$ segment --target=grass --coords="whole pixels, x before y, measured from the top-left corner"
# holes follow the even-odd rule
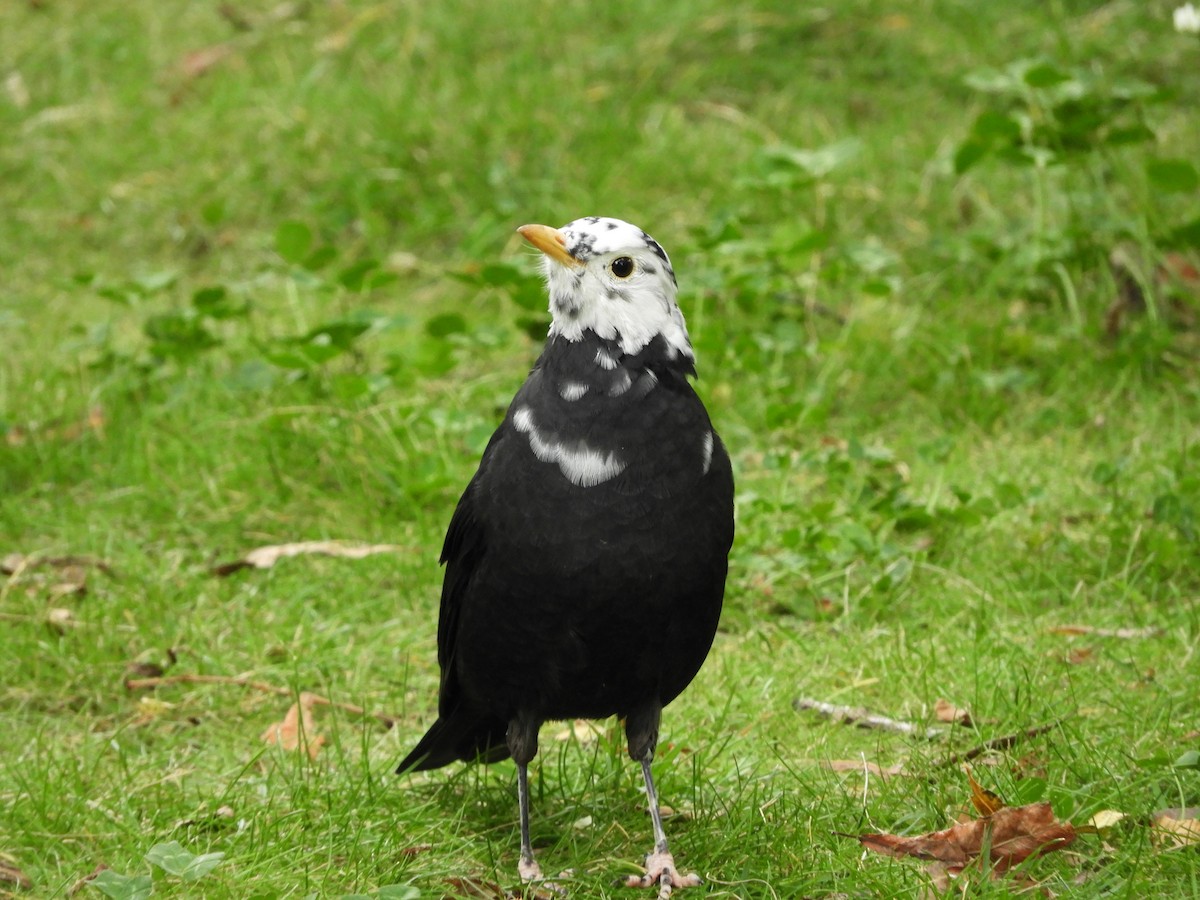
[[[1196,283],[1155,279],[1168,250],[1195,261],[1194,114],[1200,92],[1194,37],[1171,32],[1169,3],[960,4],[939,0],[886,11],[868,3],[6,3],[0,11],[0,533],[5,551],[37,558],[91,556],[112,568],[86,571],[86,594],[63,587],[81,574],[27,567],[0,582],[0,859],[30,879],[18,895],[61,896],[102,863],[123,877],[151,877],[155,896],[455,896],[515,884],[516,814],[512,765],[470,767],[399,781],[390,773],[433,715],[438,552],[455,499],[535,353],[546,315],[513,228],[597,212],[645,225],[672,252],[702,379],[697,384],[732,451],[738,478],[738,533],[721,631],[698,681],[665,714],[664,748],[655,762],[677,858],[702,873],[712,896],[915,896],[928,883],[919,863],[863,856],[835,831],[917,834],[946,827],[970,793],[948,754],[1053,721],[1055,729],[975,761],[975,776],[1012,803],[1050,800],[1057,814],[1083,825],[1100,809],[1129,817],[1103,838],[1084,837],[1022,869],[1058,896],[1200,896],[1193,849],[1171,849],[1145,823],[1158,809],[1199,806],[1195,658],[1199,639]],[[636,773],[608,725],[597,741],[560,740],[547,725],[534,775],[534,841],[548,870],[574,868],[577,896],[631,896],[612,880],[636,864],[650,844]],[[290,699],[232,685],[179,684],[130,693],[130,664],[166,666],[168,674],[240,675],[400,718],[395,727],[318,707],[315,727],[327,740],[316,760],[271,747],[259,738]],[[935,742],[833,724],[791,708],[802,695],[928,724],[940,697],[970,709],[976,724]],[[304,556],[218,579],[210,568],[249,549],[293,540],[350,539],[395,544],[398,552],[355,561]],[[1134,258],[1145,309],[1106,329],[1119,285],[1108,255]],[[193,854],[226,854],[195,882],[148,862],[154,846],[177,841]],[[909,774],[885,779],[828,770],[827,761],[862,759]],[[1062,635],[1059,625],[1157,629],[1149,638]],[[1026,889],[1013,878],[972,887],[974,896],[1006,897]],[[146,882],[111,880],[112,896],[135,896]]]

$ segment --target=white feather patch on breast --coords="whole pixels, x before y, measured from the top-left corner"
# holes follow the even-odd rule
[[[556,464],[563,475],[573,484],[580,487],[591,487],[612,479],[624,471],[626,464],[612,452],[606,453],[592,449],[581,441],[570,445],[544,437],[537,428],[529,407],[523,406],[513,415],[513,424],[516,429],[527,436],[532,451],[537,459],[543,462]]]
[[[615,370],[619,363],[603,348],[598,348],[595,357],[595,363],[602,368],[609,371]]]
[[[714,436],[712,431],[708,430],[705,434],[703,441],[702,452],[703,465],[702,468],[702,474],[707,475],[710,470],[712,461],[712,456],[714,448]]]
[[[581,398],[588,393],[589,387],[586,383],[566,381],[559,385],[559,394],[564,400],[571,401],[575,401]]]
[[[609,389],[610,396],[615,397],[622,395],[629,389],[632,384],[632,377],[627,370],[623,370],[615,378]]]

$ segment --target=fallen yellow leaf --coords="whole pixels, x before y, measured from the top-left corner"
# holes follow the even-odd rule
[[[313,707],[317,700],[317,695],[307,692],[302,692],[297,701],[289,708],[282,722],[271,725],[260,737],[265,743],[277,745],[286,750],[304,749],[311,759],[315,760],[326,739],[317,734],[313,712]]]

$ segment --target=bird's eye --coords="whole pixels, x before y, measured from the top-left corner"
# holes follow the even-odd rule
[[[610,268],[614,276],[622,279],[627,278],[634,272],[634,261],[628,257],[618,257],[612,261]]]

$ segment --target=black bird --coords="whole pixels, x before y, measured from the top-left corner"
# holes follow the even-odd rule
[[[721,609],[734,523],[731,462],[687,376],[695,376],[694,354],[676,297],[676,278],[665,250],[640,228],[614,218],[586,217],[559,228],[526,224],[518,232],[542,253],[553,318],[545,348],[491,440],[453,515],[441,554],[445,569],[437,637],[441,677],[437,720],[397,770],[402,773],[442,767],[456,760],[494,762],[511,756],[517,764],[521,842],[519,873],[525,882],[542,878],[529,838],[528,764],[536,754],[539,726],[549,719],[623,717],[630,755],[642,767],[656,842],[643,877],[630,877],[630,886],[660,886],[660,897],[701,880],[677,871],[664,834],[651,769],[662,709],[692,681],[711,647]]]

